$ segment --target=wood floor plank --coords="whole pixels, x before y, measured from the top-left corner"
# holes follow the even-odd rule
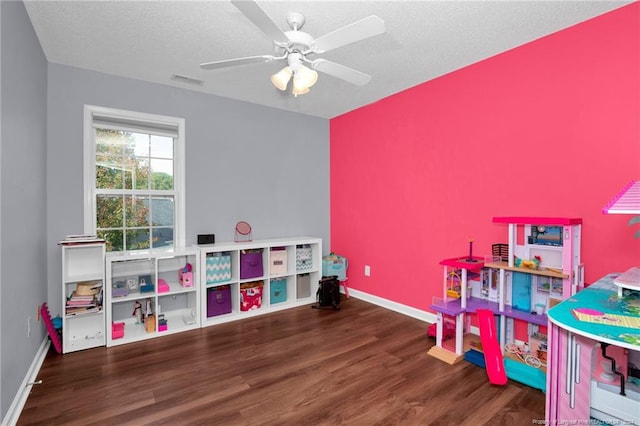
[[[544,393],[512,381],[501,387],[489,383],[484,369],[465,362],[451,366],[426,354],[434,342],[426,336],[426,323],[353,298],[342,302],[340,311],[315,310],[305,306],[155,339],[109,348],[98,348],[62,355],[49,351],[38,376],[44,383],[33,387],[17,425],[396,425],[531,425],[533,419],[544,419]]]

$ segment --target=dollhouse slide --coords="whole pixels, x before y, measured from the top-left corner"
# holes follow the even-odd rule
[[[484,355],[487,374],[491,384],[500,385],[505,385],[507,382],[507,377],[505,369],[501,350],[498,342],[495,321],[493,312],[487,309],[477,309],[478,324],[479,328],[482,347]]]

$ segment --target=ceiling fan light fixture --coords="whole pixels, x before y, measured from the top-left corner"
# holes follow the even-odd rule
[[[288,65],[281,70],[277,73],[271,76],[271,80],[274,86],[280,90],[284,91],[287,87],[287,85],[293,73],[292,69]]]
[[[309,86],[305,85],[303,81],[299,79],[294,76],[293,82],[292,93],[296,98],[299,95],[303,95],[309,92],[310,90]]]
[[[294,82],[297,80],[299,81],[299,84],[303,85],[309,88],[313,86],[317,82],[318,78],[318,74],[316,71],[309,68],[301,64],[295,71]]]
[[[318,80],[318,71],[343,80],[358,86],[362,86],[370,82],[371,76],[337,63],[320,58],[313,60],[307,59],[306,55],[319,54],[376,36],[386,31],[384,21],[373,14],[317,38],[301,30],[305,22],[305,16],[300,13],[288,13],[286,19],[291,31],[282,31],[280,27],[262,8],[256,0],[231,0],[232,4],[265,34],[272,41],[276,54],[260,55],[202,63],[200,68],[209,70],[253,63],[286,60],[289,65],[271,76],[271,81],[278,90],[285,91],[293,76],[292,92],[295,96],[307,93]],[[310,64],[307,68],[303,63]]]
[[[303,86],[296,86],[295,83],[292,90],[292,94],[296,97],[299,95],[303,95],[309,92],[310,91],[309,87]]]

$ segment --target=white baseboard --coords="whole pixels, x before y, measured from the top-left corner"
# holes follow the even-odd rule
[[[33,383],[36,379],[41,367],[48,352],[50,344],[48,337],[45,337],[37,352],[25,377],[6,415],[2,420],[2,426],[12,426],[16,425],[20,415],[29,395]]]
[[[393,311],[403,314],[428,323],[435,323],[437,318],[435,314],[428,312],[392,301],[376,296],[371,295],[354,289],[349,288],[348,290],[351,297],[357,298]]]

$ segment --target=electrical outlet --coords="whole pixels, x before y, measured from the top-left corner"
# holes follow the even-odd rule
[[[27,319],[27,337],[31,337],[31,317],[30,315]]]
[[[370,265],[365,265],[364,268],[364,275],[366,276],[370,276],[371,272],[371,270]]]

